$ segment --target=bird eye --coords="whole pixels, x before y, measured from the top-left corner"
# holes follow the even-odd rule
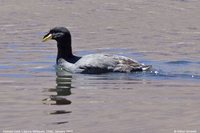
[[[56,38],[61,38],[65,35],[63,33],[59,32],[55,33],[54,31],[53,36]]]

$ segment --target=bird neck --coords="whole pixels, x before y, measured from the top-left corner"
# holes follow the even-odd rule
[[[71,41],[69,42],[65,42],[61,41],[63,42],[57,42],[58,53],[57,54],[57,62],[58,64],[58,60],[61,58],[65,59],[66,61],[71,60],[69,59],[74,57],[74,55],[72,53]]]

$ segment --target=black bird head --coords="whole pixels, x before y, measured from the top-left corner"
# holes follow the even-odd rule
[[[51,39],[56,40],[57,42],[58,53],[57,54],[57,63],[58,65],[58,60],[61,58],[71,63],[74,63],[80,59],[80,57],[75,56],[72,54],[71,39],[71,35],[68,29],[64,27],[56,27],[52,29],[45,35],[44,36],[42,41],[45,42]]]
[[[45,42],[51,39],[55,40],[60,44],[64,44],[64,42],[72,43],[71,42],[71,37],[70,33],[68,29],[64,27],[56,27],[52,29],[48,32],[50,33],[48,33],[44,36],[42,41]]]

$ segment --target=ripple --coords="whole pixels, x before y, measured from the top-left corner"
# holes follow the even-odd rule
[[[170,61],[165,63],[170,64],[183,64],[183,65],[192,63],[194,62],[181,60],[179,61]]]
[[[15,73],[11,74],[0,74],[0,77],[15,78],[32,78],[33,76],[29,74],[24,74],[20,73],[14,74]]]
[[[12,69],[17,68],[15,66],[5,65],[0,65],[0,69]]]

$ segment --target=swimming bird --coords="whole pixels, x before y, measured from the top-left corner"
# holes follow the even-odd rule
[[[56,62],[59,67],[60,65],[62,69],[71,73],[78,73],[95,74],[111,72],[129,72],[144,71],[148,70],[152,67],[151,66],[142,64],[135,60],[128,57],[117,55],[99,53],[95,54],[91,54],[80,57],[79,56],[75,56],[72,52],[71,40],[71,36],[70,32],[67,28],[63,27],[55,27],[50,30],[43,38],[43,42],[45,42],[48,40],[52,39],[57,41],[57,50],[58,48]]]

